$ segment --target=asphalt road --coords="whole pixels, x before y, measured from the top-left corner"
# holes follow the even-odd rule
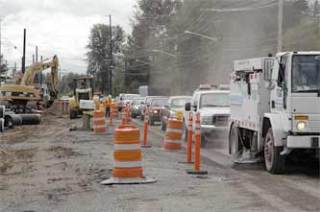
[[[100,182],[111,177],[111,170],[113,166],[113,128],[109,128],[107,135],[95,135],[91,132],[83,131],[68,131],[71,126],[81,124],[81,120],[71,120],[49,116],[45,118],[42,124],[38,126],[22,126],[0,136],[0,211],[35,211],[127,211],[229,211],[320,211],[320,190],[319,171],[316,167],[310,168],[302,165],[302,168],[295,168],[285,175],[271,175],[265,172],[261,164],[237,167],[233,167],[228,156],[226,155],[224,142],[211,145],[206,149],[202,149],[203,157],[202,169],[209,171],[208,176],[202,177],[190,176],[186,172],[192,165],[178,163],[185,160],[185,151],[167,152],[162,147],[163,134],[158,126],[154,127],[150,130],[149,139],[152,148],[143,149],[144,157],[144,175],[157,178],[157,182],[153,184],[137,185],[124,185],[102,186]],[[137,125],[142,125],[138,120]]]

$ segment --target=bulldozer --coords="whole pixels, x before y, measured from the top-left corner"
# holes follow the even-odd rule
[[[50,107],[58,95],[57,87],[58,81],[58,77],[59,61],[56,55],[50,60],[46,60],[30,65],[22,76],[20,80],[15,84],[4,84],[0,86],[0,102],[4,101],[8,102],[10,109],[17,113],[25,113],[30,110],[27,106],[28,102],[37,102],[37,104],[41,104],[46,107]],[[39,89],[34,86],[34,82],[35,74],[43,72],[51,67],[51,71],[48,77],[44,92],[44,88]]]
[[[84,103],[90,103],[94,104],[93,100],[94,92],[93,77],[91,76],[84,76],[77,78],[73,79],[73,97],[69,99],[69,111],[70,119],[74,119],[78,117],[78,116],[82,114],[83,110],[87,110],[86,109],[85,105],[83,108],[80,104],[83,102]]]

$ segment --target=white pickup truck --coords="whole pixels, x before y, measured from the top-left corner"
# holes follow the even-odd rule
[[[230,115],[229,94],[229,91],[225,90],[206,90],[204,91],[198,90],[195,91],[191,101],[191,103],[187,103],[185,108],[186,112],[184,118],[185,122],[185,126],[187,126],[189,113],[190,111],[193,113],[193,117],[195,117],[195,114],[199,112],[201,119],[201,144],[203,148],[207,144],[209,140],[213,140],[213,138],[221,137],[225,137],[228,124],[228,120]],[[193,119],[193,131],[195,128],[195,119]]]

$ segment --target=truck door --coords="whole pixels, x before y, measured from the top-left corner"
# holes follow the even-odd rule
[[[274,63],[273,79],[274,87],[271,92],[271,103],[270,101],[271,112],[280,112],[287,109],[287,97],[288,93],[287,74],[286,67],[287,65],[288,57],[289,56],[285,55],[278,58],[277,59],[278,61]]]

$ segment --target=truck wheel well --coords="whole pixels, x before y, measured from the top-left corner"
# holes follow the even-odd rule
[[[269,119],[270,118],[264,118],[263,120],[262,135],[263,139],[265,137],[267,133],[269,128],[271,127],[271,123]]]

